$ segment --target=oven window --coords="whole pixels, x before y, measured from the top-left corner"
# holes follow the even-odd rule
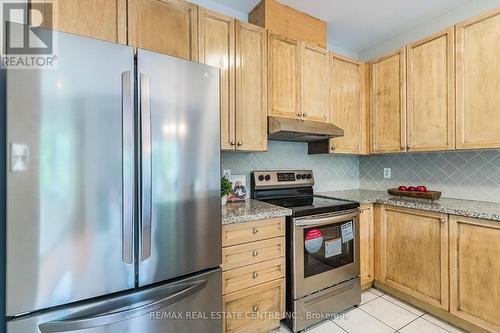
[[[329,225],[304,229],[304,279],[337,268],[354,263],[354,241],[355,237],[354,232],[354,221],[350,220],[345,222]]]

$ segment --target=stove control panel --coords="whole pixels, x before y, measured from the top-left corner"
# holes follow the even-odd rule
[[[275,170],[271,171],[256,171],[252,172],[252,188],[257,189],[295,187],[310,187],[314,185],[314,178],[312,170]]]

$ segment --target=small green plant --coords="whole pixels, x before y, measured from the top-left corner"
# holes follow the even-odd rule
[[[221,197],[228,196],[231,192],[232,188],[232,184],[224,175],[221,180]]]

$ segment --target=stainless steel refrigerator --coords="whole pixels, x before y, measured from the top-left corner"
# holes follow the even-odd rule
[[[219,76],[218,69],[168,56],[120,45],[58,32],[58,69],[5,70],[4,79],[8,161],[6,197],[7,201],[6,238],[6,308],[8,333],[56,332],[117,333],[220,332],[221,325],[216,312],[221,310],[221,250]]]

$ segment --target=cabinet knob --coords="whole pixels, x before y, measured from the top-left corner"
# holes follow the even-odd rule
[[[231,145],[233,146],[237,144],[236,143],[235,141],[231,141],[230,144]]]
[[[304,113],[303,116],[306,117],[309,115],[306,113]]]
[[[297,115],[300,117],[302,117],[303,114],[299,112]]]
[[[407,149],[411,149],[412,147],[409,143],[407,146]]]
[[[400,149],[401,147],[401,150],[403,150],[405,149],[405,145],[401,145]]]
[[[334,146],[333,145],[330,149],[331,151],[335,151],[336,147]]]
[[[253,234],[257,234],[259,232],[258,228],[254,228],[253,230]]]
[[[446,219],[444,218],[440,218],[441,223],[445,223],[446,221]]]
[[[242,141],[240,141],[236,144],[239,146],[242,146],[243,145]]]
[[[252,310],[254,311],[252,312],[256,312],[260,309],[259,308],[256,304],[255,306],[253,306]]]
[[[252,252],[252,256],[255,257],[257,257],[259,253],[259,252],[255,250],[255,251]]]
[[[258,274],[259,276],[258,272],[253,272],[252,276],[254,280],[255,279],[258,277]]]

